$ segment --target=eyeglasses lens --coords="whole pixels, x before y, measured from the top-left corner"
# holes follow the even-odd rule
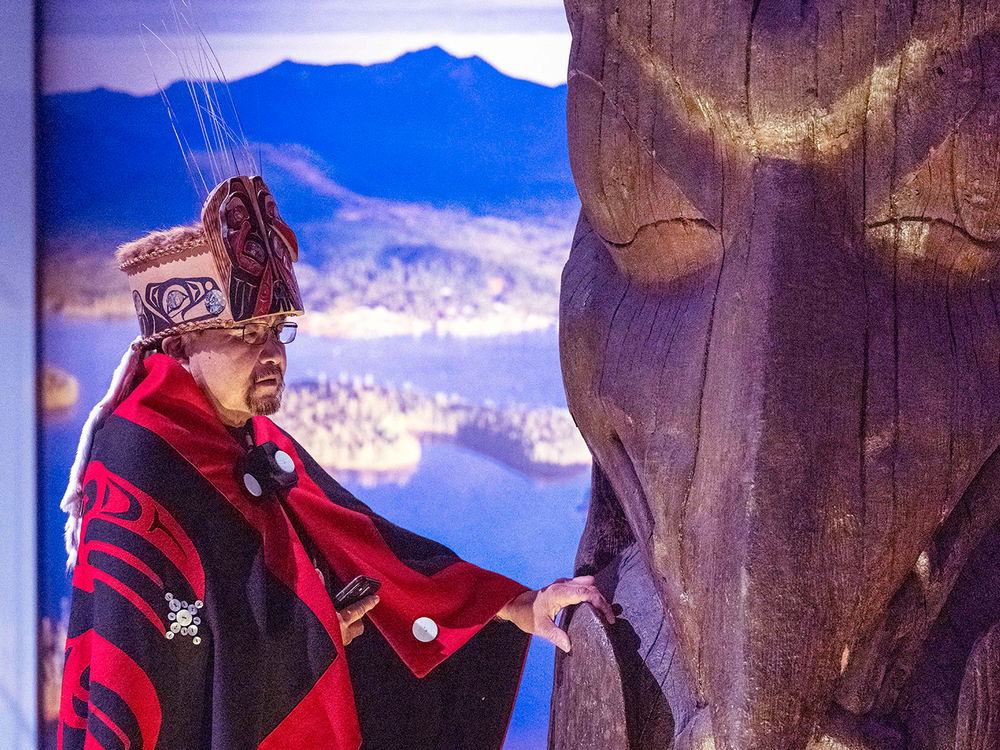
[[[277,330],[278,340],[283,344],[289,344],[295,340],[297,331],[297,323],[283,323]]]
[[[283,323],[273,327],[273,328],[262,323],[256,324],[249,324],[243,327],[243,339],[247,344],[254,345],[263,345],[272,331],[275,333],[277,340],[283,344],[291,343],[295,339],[297,331],[297,323]]]

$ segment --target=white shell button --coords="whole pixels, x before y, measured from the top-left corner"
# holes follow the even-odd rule
[[[244,473],[243,480],[244,484],[248,492],[255,497],[260,497],[262,493],[262,487],[254,476],[248,473]]]
[[[279,450],[274,454],[274,458],[279,468],[286,472],[291,472],[294,468],[294,463],[291,457],[286,452]]]
[[[419,641],[425,643],[433,641],[438,635],[439,630],[437,624],[430,617],[420,617],[415,620],[412,627],[412,631],[415,638]]]

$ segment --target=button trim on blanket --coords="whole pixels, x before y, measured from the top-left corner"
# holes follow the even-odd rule
[[[255,497],[260,497],[262,493],[262,489],[260,484],[254,476],[246,472],[243,476],[244,485],[250,494]]]
[[[412,633],[417,640],[424,643],[430,642],[437,638],[439,631],[437,624],[430,617],[420,617],[415,620],[412,627]]]
[[[287,453],[279,449],[274,455],[275,462],[284,472],[292,472],[295,468],[293,460]]]
[[[199,610],[204,606],[204,602],[200,600],[190,603],[175,596],[170,592],[166,592],[164,598],[168,602],[169,610],[167,617],[170,622],[165,633],[166,640],[172,640],[177,636],[187,636],[192,637],[191,644],[198,646],[202,641],[200,634],[202,619],[198,614]]]

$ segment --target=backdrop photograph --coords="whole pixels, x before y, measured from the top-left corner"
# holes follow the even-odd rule
[[[274,421],[297,439],[342,485],[388,520],[448,546],[464,559],[535,588],[572,573],[574,556],[585,522],[591,474],[589,453],[569,414],[559,366],[557,319],[560,274],[569,252],[579,207],[567,154],[565,78],[570,35],[560,0],[463,1],[299,0],[295,2],[47,0],[41,4],[38,189],[42,385],[39,562],[40,691],[43,747],[55,748],[70,592],[60,505],[87,413],[106,393],[113,372],[139,332],[127,279],[114,262],[115,248],[150,231],[197,221],[207,162],[202,98],[210,89],[227,124],[246,144],[299,243],[298,280],[306,313],[288,355],[285,397]],[[537,638],[530,650],[505,747],[529,750],[545,747],[554,649]]]

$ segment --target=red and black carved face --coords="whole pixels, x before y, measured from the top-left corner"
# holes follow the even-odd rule
[[[253,182],[257,193],[258,204],[268,231],[268,235],[273,247],[285,250],[281,255],[288,261],[288,268],[291,269],[291,263],[297,260],[298,254],[297,239],[293,231],[280,217],[275,200],[260,177],[255,177]]]
[[[297,258],[297,243],[294,233],[281,219],[274,200],[261,178],[236,177],[226,181],[227,195],[219,209],[221,235],[231,263],[230,300],[234,320],[238,321],[278,313],[302,310],[298,287],[291,266]]]
[[[245,194],[242,183],[235,183],[233,192],[223,205],[223,229],[233,265],[251,275],[258,277],[262,274],[267,259],[267,255],[262,234],[263,227],[258,223],[257,218],[251,211],[249,197]]]

